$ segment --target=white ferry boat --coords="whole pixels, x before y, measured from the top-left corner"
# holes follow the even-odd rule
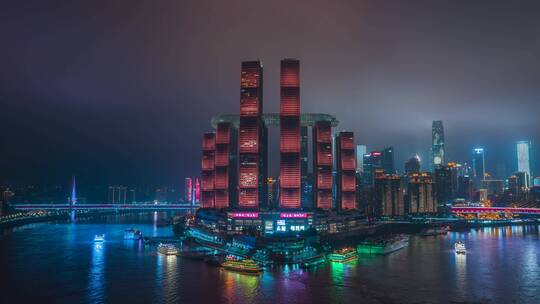
[[[166,244],[160,243],[157,248],[158,252],[164,255],[176,255],[178,254],[178,250],[174,245],[170,244]]]
[[[459,241],[455,243],[455,252],[458,254],[466,254],[466,248],[464,243],[460,241]]]
[[[105,240],[105,234],[97,234],[96,236],[95,234],[94,241],[95,242],[104,242]]]

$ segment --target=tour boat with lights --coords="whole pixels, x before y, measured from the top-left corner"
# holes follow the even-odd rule
[[[458,254],[466,254],[466,248],[464,243],[460,241],[459,241],[454,244],[455,249],[455,252]]]
[[[383,255],[391,253],[399,250],[404,248],[408,246],[409,238],[408,236],[400,234],[388,238],[374,239],[367,240],[361,243],[357,247],[357,252],[361,254],[378,254]]]
[[[328,260],[332,262],[344,263],[349,261],[356,260],[358,257],[356,250],[352,248],[346,247],[348,248],[344,248],[337,250],[333,251],[333,252],[327,255]]]
[[[262,272],[262,268],[254,261],[251,259],[239,259],[235,257],[231,256],[227,256],[225,261],[223,262],[222,267],[227,270],[245,273],[250,274],[259,274]]]
[[[127,228],[124,232],[124,239],[127,240],[138,240],[142,238],[142,232],[139,230],[132,228],[128,229]]]
[[[105,240],[105,234],[97,234],[96,236],[95,234],[94,241],[95,242],[104,242]]]
[[[178,250],[177,247],[171,244],[166,244],[160,243],[157,249],[160,254],[167,255],[176,255],[178,254]]]

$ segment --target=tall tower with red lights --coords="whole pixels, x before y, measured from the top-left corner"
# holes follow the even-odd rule
[[[241,70],[240,114],[238,142],[239,146],[239,155],[238,160],[239,164],[238,185],[238,207],[245,209],[256,209],[266,204],[267,154],[267,129],[262,119],[263,107],[263,67],[261,61],[247,61],[242,63]]]
[[[337,172],[337,197],[340,209],[346,210],[349,209],[356,209],[356,179],[355,172],[356,168],[355,151],[354,136],[353,132],[345,131],[339,133],[336,140]]]
[[[215,169],[215,133],[205,133],[203,136],[203,153],[201,165],[202,176],[201,177],[202,181],[201,182],[201,208],[213,208],[215,204],[214,192]],[[196,180],[196,184],[199,182]],[[197,192],[195,195],[197,196]]]
[[[237,199],[237,194],[235,185],[237,180],[236,171],[237,173],[236,164],[236,133],[230,122],[220,122],[217,126],[215,145],[215,208],[226,208],[230,207],[233,201]]]
[[[333,161],[332,152],[332,132],[330,122],[320,121],[315,123],[313,130],[313,170],[314,174],[313,190],[315,203],[315,207],[320,209],[327,210],[332,209],[333,204],[332,197],[332,188],[333,184],[332,165]]]
[[[301,152],[300,141],[300,64],[298,60],[292,59],[285,59],[281,61],[280,84],[280,208],[287,209],[297,209],[301,207],[301,186],[300,153]]]

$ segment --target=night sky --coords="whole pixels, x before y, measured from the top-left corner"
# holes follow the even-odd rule
[[[264,94],[265,112],[277,112],[279,108],[279,59],[296,58],[301,61],[301,111],[335,114],[341,123],[338,129],[354,130],[358,142],[373,150],[391,145],[395,146],[397,167],[402,170],[404,161],[417,152],[422,156],[426,168],[430,148],[432,120],[444,120],[447,154],[450,160],[470,161],[472,147],[485,147],[488,171],[505,168],[508,174],[516,170],[515,141],[525,139],[540,143],[540,1],[432,1],[289,1],[110,1],[3,1],[0,5],[0,129],[1,133],[0,182],[49,184],[69,183],[72,174],[87,184],[158,184],[181,185],[185,176],[199,174],[201,134],[210,129],[210,117],[223,113],[238,113],[240,61],[260,58],[264,64]],[[277,130],[271,132],[274,156],[278,150]],[[273,175],[277,172],[277,156],[270,161]]]

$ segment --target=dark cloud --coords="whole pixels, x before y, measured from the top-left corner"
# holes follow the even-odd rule
[[[198,174],[201,134],[210,128],[209,121],[214,114],[238,112],[240,60],[261,58],[265,65],[265,110],[278,111],[278,85],[279,59],[292,56],[301,60],[302,111],[335,113],[341,122],[340,128],[355,130],[357,141],[373,149],[395,145],[399,164],[416,152],[428,156],[431,120],[444,119],[447,136],[447,153],[453,160],[469,160],[471,149],[478,144],[485,147],[490,168],[501,162],[513,170],[514,142],[523,138],[539,142],[540,82],[540,6],[537,0],[499,3],[492,1],[280,1],[170,1],[148,2],[122,1],[13,1],[0,4],[0,87],[2,150],[1,166],[3,179],[30,182],[56,182],[76,173],[91,182],[154,183],[179,183],[184,176]]]

